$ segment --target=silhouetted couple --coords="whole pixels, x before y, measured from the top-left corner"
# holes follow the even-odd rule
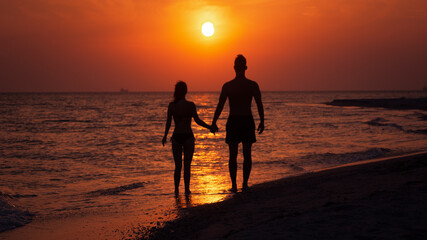
[[[175,165],[174,181],[175,185],[175,193],[179,193],[179,187],[182,165],[184,161],[184,172],[185,192],[190,194],[190,173],[191,163],[194,151],[194,136],[191,127],[191,120],[193,117],[196,123],[208,129],[213,133],[217,132],[218,128],[216,123],[222,111],[228,97],[230,110],[226,126],[226,142],[229,146],[229,169],[232,186],[231,191],[237,192],[236,176],[237,174],[237,164],[238,144],[242,141],[244,158],[243,167],[243,178],[242,191],[247,189],[252,165],[251,152],[252,143],[256,142],[255,129],[255,125],[251,110],[251,106],[252,98],[254,98],[257,105],[260,121],[258,128],[260,135],[264,130],[264,113],[260,90],[258,84],[254,81],[250,80],[245,77],[246,65],[246,58],[242,55],[238,55],[235,60],[234,67],[236,73],[236,77],[223,85],[218,104],[212,121],[212,125],[210,126],[200,119],[197,113],[196,107],[193,102],[186,101],[185,96],[187,92],[187,87],[185,83],[181,81],[175,84],[174,101],[169,104],[165,129],[165,133],[162,142],[163,146],[166,142],[168,133],[171,125],[172,118],[174,119],[175,127],[171,140],[172,144],[172,148]]]

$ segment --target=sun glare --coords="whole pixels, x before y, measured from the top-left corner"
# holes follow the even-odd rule
[[[209,22],[205,22],[202,26],[202,29],[201,30],[203,35],[207,37],[209,37],[213,35],[214,33],[214,27],[213,23]]]

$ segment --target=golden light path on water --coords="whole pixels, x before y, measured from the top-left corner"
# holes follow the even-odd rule
[[[217,132],[215,136],[206,129],[193,122],[192,127],[195,138],[195,149],[191,169],[191,181],[190,186],[192,193],[189,197],[186,198],[192,206],[217,202],[221,201],[230,196],[230,192],[228,190],[231,185],[228,170],[228,148],[222,140],[219,142],[215,143],[217,140],[225,138],[225,131]],[[214,112],[214,108],[210,107],[212,104],[212,99],[205,95],[198,96],[196,95],[192,95],[189,100],[194,101],[197,105],[197,111],[200,118],[209,124]],[[228,106],[226,106],[221,116],[228,116]]]
[[[192,171],[191,188],[194,193],[191,197],[191,204],[196,205],[212,203],[224,200],[230,193],[226,191],[230,186],[228,172],[223,172],[225,171],[218,172],[218,166],[224,164],[224,161],[217,161],[221,158],[217,150],[203,151],[210,148],[208,145],[198,144],[196,146],[197,151],[193,157]],[[195,138],[198,139],[217,137],[210,133],[205,131],[195,134]]]

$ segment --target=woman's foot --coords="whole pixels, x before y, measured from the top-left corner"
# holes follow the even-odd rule
[[[242,189],[242,191],[247,191],[249,188],[247,184],[243,184]]]
[[[190,189],[186,189],[185,192],[185,194],[191,194],[191,193]]]
[[[237,185],[235,184],[233,184],[231,189],[230,190],[231,192],[236,193],[237,191]]]

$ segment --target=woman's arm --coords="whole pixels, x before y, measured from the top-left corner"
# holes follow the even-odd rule
[[[167,114],[167,119],[165,127],[165,131],[164,136],[162,140],[162,145],[164,146],[167,140],[167,136],[171,125],[172,117],[172,104],[169,104]]]
[[[196,108],[195,104],[193,102],[193,117],[196,123],[201,126],[206,128],[209,129],[211,128],[211,126],[207,124],[202,120],[199,118]]]

